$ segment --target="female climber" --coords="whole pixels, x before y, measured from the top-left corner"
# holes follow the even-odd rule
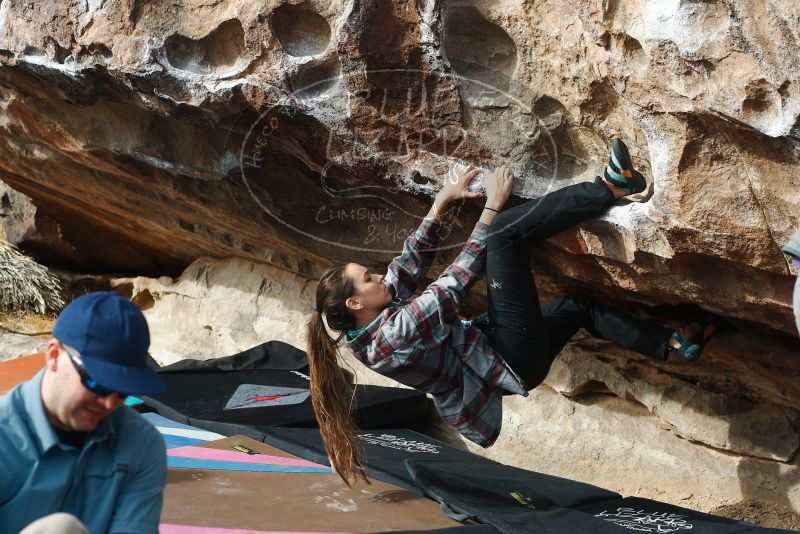
[[[583,294],[570,294],[542,310],[529,262],[528,246],[602,213],[620,197],[645,190],[644,177],[634,169],[626,145],[615,139],[604,175],[591,182],[572,185],[504,211],[515,178],[506,167],[499,167],[486,181],[485,205],[478,222],[454,262],[416,298],[410,298],[430,267],[437,245],[441,215],[453,200],[483,196],[466,188],[479,171],[471,167],[458,171],[454,180],[447,179],[418,229],[405,241],[402,253],[392,261],[385,276],[357,263],[348,263],[326,270],[318,283],[315,308],[308,326],[308,351],[312,401],[330,462],[346,483],[367,477],[360,456],[350,404],[352,388],[345,373],[337,363],[337,347],[344,336],[350,352],[371,370],[432,395],[435,406],[445,420],[467,438],[485,448],[492,445],[500,432],[503,394],[525,394],[543,381],[555,357],[581,327],[593,335],[658,360],[666,360],[671,352],[685,360],[696,360],[712,333],[712,326],[694,323],[676,332],[629,316]],[[457,314],[471,286],[486,272],[488,312],[475,321],[462,321]],[[330,338],[322,318],[338,336]]]

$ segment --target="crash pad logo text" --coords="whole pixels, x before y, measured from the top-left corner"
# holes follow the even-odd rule
[[[369,444],[378,445],[384,447],[391,448],[413,453],[425,453],[438,454],[440,446],[435,445],[413,440],[408,440],[404,438],[388,434],[384,434],[377,436],[370,434],[364,434],[359,436],[360,439]]]
[[[636,532],[649,532],[663,534],[692,529],[693,525],[686,520],[687,516],[663,512],[647,512],[630,508],[618,508],[616,512],[610,512],[604,511],[594,516]]]

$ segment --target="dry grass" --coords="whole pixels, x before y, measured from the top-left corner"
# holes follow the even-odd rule
[[[59,279],[42,266],[23,254],[12,245],[4,240],[0,234],[0,311],[9,312],[30,312],[43,315],[60,311],[65,304],[61,283]]]

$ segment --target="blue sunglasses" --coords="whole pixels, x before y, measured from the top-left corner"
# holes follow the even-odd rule
[[[73,365],[80,377],[82,385],[91,392],[99,396],[106,396],[115,394],[123,399],[127,397],[127,395],[106,388],[102,386],[93,379],[90,376],[83,365],[79,355],[73,352],[74,349],[68,348],[62,344],[62,346],[69,357]]]

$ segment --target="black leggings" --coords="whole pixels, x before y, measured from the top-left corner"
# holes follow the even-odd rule
[[[548,238],[581,222],[599,215],[615,202],[614,195],[597,179],[594,183],[582,183],[566,187],[503,212],[490,225],[487,249],[488,322],[484,330],[491,345],[526,383],[529,388],[535,387],[545,378],[554,359],[579,329],[584,328],[591,334],[655,359],[664,360],[667,355],[667,343],[672,331],[622,313],[586,295],[570,294],[541,311],[537,290],[531,270],[528,245]]]

